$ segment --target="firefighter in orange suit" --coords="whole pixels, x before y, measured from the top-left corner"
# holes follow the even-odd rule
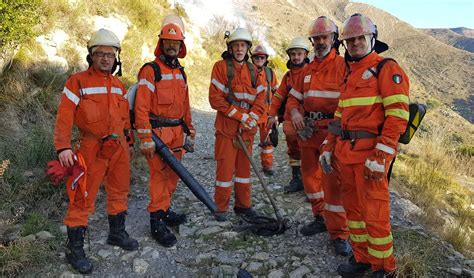
[[[344,59],[338,55],[338,30],[334,22],[324,16],[320,16],[310,25],[309,37],[313,45],[315,53],[314,60],[305,68],[303,82],[295,86],[295,90],[302,94],[294,93],[290,95],[287,106],[292,116],[292,121],[299,135],[298,139],[301,155],[301,167],[305,192],[311,204],[314,220],[309,224],[301,228],[302,235],[308,236],[323,232],[327,230],[335,246],[336,253],[347,256],[351,251],[350,245],[347,240],[349,235],[345,212],[342,205],[339,177],[337,169],[330,174],[321,175],[321,170],[319,164],[320,148],[327,135],[328,123],[333,119],[340,95],[340,88],[346,73],[346,67]],[[304,107],[304,113],[300,113],[299,108]]]
[[[170,210],[172,194],[176,191],[178,177],[170,167],[155,152],[155,144],[152,139],[152,132],[156,134],[173,152],[177,159],[181,160],[183,153],[184,132],[188,129],[193,143],[195,132],[191,122],[191,115],[188,90],[183,69],[180,64],[178,58],[184,58],[186,54],[186,47],[184,43],[184,27],[180,18],[171,14],[164,19],[158,41],[154,52],[156,59],[152,62],[159,67],[161,74],[161,80],[155,80],[155,71],[152,65],[146,64],[138,74],[139,84],[136,95],[135,110],[136,117],[135,124],[137,134],[140,139],[140,150],[147,158],[150,174],[149,186],[150,200],[147,209],[150,213],[150,223],[152,236],[157,242],[166,247],[172,247],[177,241],[175,236],[166,226],[178,226],[186,221],[186,216]]]
[[[248,54],[252,41],[250,33],[246,29],[238,28],[231,33],[226,33],[227,43],[227,50],[222,55],[223,59],[215,63],[213,67],[209,92],[209,100],[212,108],[217,110],[215,125],[216,132],[215,151],[215,158],[217,162],[215,192],[214,197],[218,210],[213,216],[219,221],[226,221],[231,192],[234,186],[235,195],[234,212],[249,217],[257,217],[257,212],[251,208],[250,163],[236,137],[240,133],[249,152],[252,152],[253,139],[257,129],[257,123],[265,112],[265,88],[262,75],[258,74],[256,67],[248,61]]]
[[[294,88],[295,84],[303,83],[303,71],[309,61],[307,57],[310,49],[308,42],[304,37],[299,36],[292,39],[286,51],[289,57],[287,64],[289,71],[284,75],[277,91],[273,96],[269,112],[268,127],[271,128],[283,115],[283,129],[286,139],[289,159],[289,163],[292,169],[292,178],[289,184],[283,189],[288,193],[297,192],[303,190],[303,183],[301,176],[300,165],[301,167],[300,154],[296,131],[292,125],[291,116],[289,109],[286,109],[287,97],[294,92],[297,93]]]
[[[343,205],[347,214],[350,237],[354,256],[346,263],[339,265],[338,273],[343,276],[351,277],[364,273],[367,269],[372,268],[372,277],[384,277],[392,275],[396,268],[396,263],[393,251],[393,238],[391,233],[387,173],[390,163],[396,154],[399,137],[405,130],[409,116],[408,108],[409,100],[409,79],[396,62],[388,61],[378,74],[374,70],[383,59],[378,53],[388,49],[387,45],[377,40],[377,28],[369,18],[360,14],[354,14],[345,21],[341,34],[346,52],[346,60],[350,67],[348,76],[341,88],[341,97],[335,115],[336,120],[330,124],[327,144],[322,147],[323,152],[320,158],[321,164],[330,164],[333,153],[339,166],[343,196]]]
[[[126,91],[122,82],[116,77],[112,75],[119,63],[120,41],[112,31],[101,29],[93,34],[87,45],[89,53],[87,58],[90,65],[88,70],[71,75],[65,84],[58,109],[54,137],[54,143],[61,165],[67,167],[72,167],[77,159],[71,147],[72,130],[74,124],[79,130],[79,144],[75,150],[83,157],[87,171],[85,178],[86,182],[84,191],[76,189],[74,200],[70,203],[64,221],[67,227],[68,240],[66,254],[67,261],[80,273],[87,274],[92,272],[93,266],[89,259],[85,257],[83,246],[85,232],[87,228],[89,215],[94,212],[96,195],[102,182],[104,182],[107,198],[106,208],[109,222],[110,230],[107,242],[112,245],[116,245],[126,250],[138,250],[138,242],[130,237],[125,230],[125,217],[128,206],[128,197],[130,182],[129,150],[128,131],[130,124],[128,112],[128,102],[125,96]]]
[[[271,68],[267,67],[269,54],[263,45],[257,45],[252,52],[251,58],[253,63],[257,68],[259,73],[262,75],[265,82],[266,94],[265,98],[266,108],[265,114],[258,120],[258,125],[260,136],[260,143],[261,151],[260,155],[263,172],[266,176],[273,176],[274,172],[272,168],[273,164],[273,153],[274,149],[272,144],[269,139],[269,132],[272,130],[267,127],[268,113],[270,106],[272,97],[278,88],[278,85],[275,73]]]

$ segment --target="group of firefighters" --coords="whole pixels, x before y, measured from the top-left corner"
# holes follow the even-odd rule
[[[268,138],[274,126],[282,122],[288,148],[289,163],[292,169],[292,180],[284,189],[289,193],[304,190],[312,209],[314,220],[301,228],[300,233],[307,236],[328,231],[337,254],[347,256],[353,254],[347,262],[337,266],[338,274],[349,277],[363,273],[371,268],[373,278],[393,275],[396,268],[390,222],[387,170],[397,151],[398,139],[407,126],[409,79],[395,61],[388,61],[381,72],[375,72],[383,58],[378,54],[387,46],[377,39],[377,28],[369,18],[361,14],[354,14],[345,21],[340,33],[334,22],[325,16],[317,17],[309,28],[309,38],[294,37],[287,48],[288,68],[279,85],[274,72],[267,67],[269,53],[261,44],[252,50],[252,35],[242,27],[226,34],[227,49],[213,66],[209,92],[209,103],[217,112],[215,120],[215,146],[216,176],[214,200],[218,209],[212,216],[218,221],[227,221],[231,194],[234,190],[233,212],[249,218],[260,215],[251,206],[250,162],[244,151],[245,146],[251,154],[255,133],[260,132],[262,170],[268,176],[273,175],[273,147]],[[186,56],[183,24],[177,16],[169,16],[164,20],[154,53],[156,58],[139,70],[134,109],[134,120],[130,121],[129,106],[124,85],[113,73],[120,67],[120,42],[113,32],[102,28],[93,34],[87,45],[89,69],[70,76],[65,85],[58,109],[54,138],[60,164],[69,169],[79,165],[81,169],[68,184],[70,202],[64,221],[67,227],[68,238],[66,259],[79,273],[91,273],[93,266],[83,251],[84,237],[100,184],[104,184],[106,192],[106,207],[110,229],[107,242],[127,250],[137,250],[139,243],[124,230],[130,184],[130,159],[133,154],[134,137],[130,130],[133,126],[139,139],[139,150],[146,158],[149,168],[149,206],[151,235],[162,246],[171,247],[178,241],[169,227],[185,223],[187,217],[170,209],[171,200],[179,178],[155,151],[154,133],[165,143],[178,159],[194,144],[195,130],[192,124],[187,79],[178,59]],[[79,141],[75,147],[71,142],[73,125],[79,129]],[[345,57],[339,55],[339,44],[345,48]],[[309,61],[310,43],[315,57]],[[244,144],[238,144],[237,135],[243,139]]]

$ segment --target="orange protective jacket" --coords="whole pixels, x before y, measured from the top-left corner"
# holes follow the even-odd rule
[[[306,63],[303,67],[299,68],[293,68],[286,72],[282,79],[280,85],[275,93],[272,98],[271,105],[269,111],[269,116],[276,117],[279,109],[283,104],[287,98],[289,93],[294,90],[295,84],[302,84],[304,75],[304,70],[307,66]],[[291,120],[291,116],[290,111],[287,106],[285,111],[284,120],[289,121]]]
[[[334,114],[337,107],[340,95],[340,89],[347,71],[344,58],[337,54],[335,49],[333,49],[323,61],[314,60],[306,66],[302,75],[304,77],[301,83],[294,85],[294,91],[288,96],[287,108],[290,113],[295,107],[301,111],[302,106],[305,112],[321,112],[325,114]],[[319,148],[327,134],[327,128],[328,124],[332,119],[315,120],[315,125],[319,128],[313,134],[312,138],[305,141],[299,140],[300,147],[308,147]]]
[[[335,150],[335,154],[341,162],[346,164],[363,163],[373,152],[375,148],[379,149],[388,153],[395,153],[397,148],[400,135],[405,131],[409,115],[409,78],[397,63],[390,61],[385,64],[377,78],[372,73],[369,69],[374,71],[383,57],[374,52],[358,62],[350,64],[350,74],[341,89],[342,94],[335,115],[336,119],[340,118],[342,129],[347,130],[364,130],[376,134],[381,134],[376,138],[358,139],[351,143],[351,140],[343,140],[338,136]],[[327,140],[334,140],[335,136],[331,134]]]
[[[258,120],[266,113],[265,105],[265,93],[266,89],[263,75],[256,73],[256,89],[252,85],[250,71],[246,63],[240,64],[233,60],[235,74],[231,84],[234,95],[233,100],[240,103],[241,105],[230,104],[225,98],[228,94],[227,83],[227,66],[225,60],[220,60],[214,64],[212,72],[210,88],[209,89],[209,100],[211,107],[217,111],[215,123],[216,134],[225,136],[229,138],[235,138],[239,131],[240,121],[228,116],[230,112],[236,109],[241,112],[249,114]],[[242,137],[248,140],[257,132],[257,126],[250,130],[243,130]],[[254,65],[250,64],[257,73],[257,69]]]
[[[65,85],[58,109],[56,124],[54,135],[54,143],[57,151],[65,149],[71,148],[72,127],[75,125],[79,128],[81,138],[85,137],[88,138],[99,139],[115,133],[120,136],[124,136],[124,129],[130,129],[129,110],[128,102],[125,96],[126,92],[125,88],[120,80],[111,74],[105,74],[97,71],[92,67],[85,71],[71,75]]]
[[[278,88],[278,83],[277,78],[273,70],[270,67],[270,71],[272,75],[271,82],[271,84],[268,84],[266,75],[266,71],[262,68],[263,69],[259,69],[259,74],[262,75],[262,79],[264,80],[264,87],[266,88],[265,93],[266,93],[265,98],[265,105],[266,111],[263,116],[259,119],[258,123],[266,123],[268,119],[268,114],[270,109],[271,103],[271,101],[274,95]]]
[[[150,66],[145,66],[140,72],[138,77],[139,81],[139,86],[136,93],[135,108],[136,119],[135,124],[137,131],[144,129],[151,130],[150,118],[150,114],[163,117],[175,119],[183,119],[190,130],[194,130],[192,124],[192,120],[189,99],[188,87],[181,72],[178,68],[171,68],[158,58],[155,58],[155,63],[160,65],[162,79],[156,83],[154,69]]]

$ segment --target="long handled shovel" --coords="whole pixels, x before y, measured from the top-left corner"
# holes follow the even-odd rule
[[[249,220],[255,225],[253,231],[257,234],[267,236],[283,233],[288,227],[288,221],[283,219],[276,205],[275,201],[269,192],[267,184],[261,173],[259,172],[257,167],[255,163],[251,157],[246,145],[243,140],[239,133],[237,134],[237,138],[240,145],[249,161],[263,188],[274,210],[277,219],[262,216],[259,222],[258,219]]]

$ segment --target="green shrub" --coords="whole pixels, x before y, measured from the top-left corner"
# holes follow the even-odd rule
[[[474,145],[462,145],[456,149],[456,153],[457,153],[461,155],[466,156],[470,158],[474,156]]]
[[[0,0],[0,16],[1,20],[0,31],[0,54],[15,48],[19,45],[34,37],[37,33],[34,27],[39,23],[39,9],[40,0]]]

